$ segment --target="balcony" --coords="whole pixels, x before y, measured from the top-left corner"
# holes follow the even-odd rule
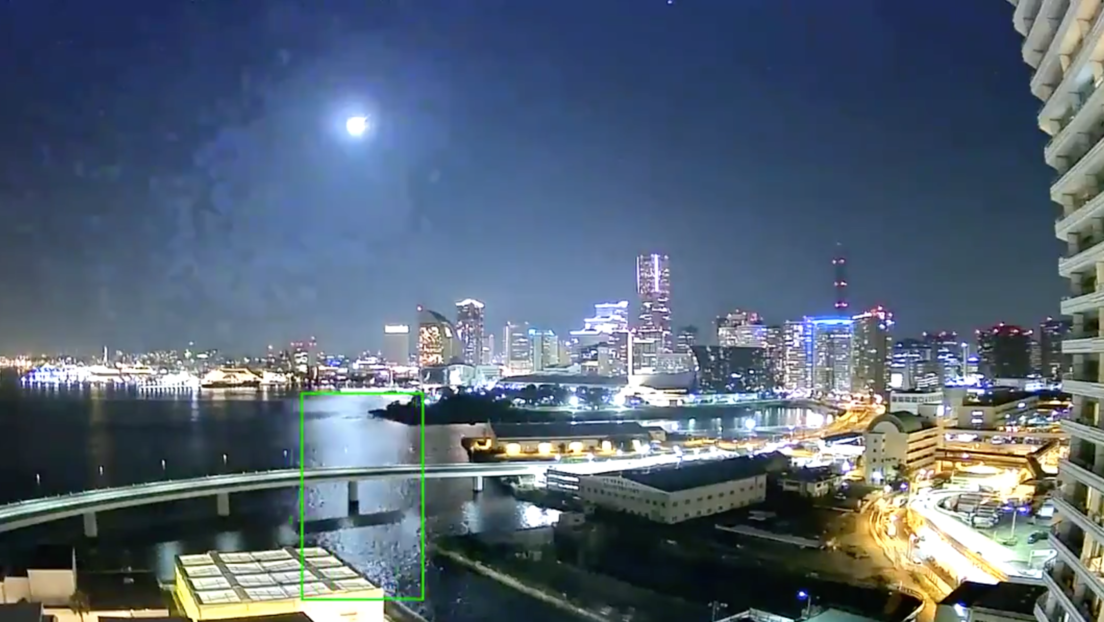
[[[1100,337],[1100,332],[1098,328],[1092,327],[1082,331],[1069,333],[1062,342],[1062,352],[1066,354],[1095,354],[1104,353],[1104,337]]]
[[[1085,313],[1098,311],[1104,308],[1104,289],[1098,290],[1077,296],[1073,296],[1062,300],[1060,308],[1062,315],[1072,315],[1076,313]]]
[[[1039,68],[1044,52],[1051,44],[1060,21],[1068,8],[1069,0],[1043,0],[1042,5],[1025,38],[1022,47],[1022,55],[1025,62],[1034,68]]]
[[[1071,94],[1072,100],[1070,109],[1060,121],[1061,128],[1047,143],[1044,149],[1044,156],[1047,164],[1059,170],[1059,157],[1069,158],[1071,167],[1084,157],[1104,135],[1104,126],[1099,113],[1104,103],[1104,89],[1100,89],[1096,82],[1090,81],[1083,85],[1078,91]]]
[[[1083,545],[1083,532],[1081,537],[1070,537],[1067,541],[1053,533],[1049,537],[1049,542],[1053,547],[1059,559],[1078,576],[1083,583],[1099,598],[1104,599],[1104,581],[1095,575],[1081,562],[1080,555]]]
[[[1104,400],[1104,384],[1098,382],[1094,382],[1075,380],[1063,380],[1062,385],[1062,390],[1073,395],[1082,396],[1102,400]],[[1104,439],[1098,441],[1080,433],[1080,428],[1076,427],[1084,424],[1069,421],[1061,421],[1063,429],[1073,435],[1091,440],[1104,445]],[[1104,432],[1104,431],[1093,428],[1097,432]],[[1067,423],[1071,425],[1068,429],[1066,426]]]
[[[1079,90],[1079,82],[1082,78],[1080,69],[1084,67],[1096,46],[1085,44],[1075,54],[1071,54],[1071,62],[1064,77],[1052,95],[1048,98],[1040,109],[1039,118],[1041,122],[1059,118],[1064,108],[1069,102],[1069,97]],[[1092,26],[1090,32],[1084,35],[1083,42],[1097,42],[1104,31],[1104,20],[1098,15]]]
[[[1081,16],[1082,7],[1079,0],[1067,3],[1067,8],[1058,25],[1052,39],[1044,52],[1038,67],[1030,82],[1030,89],[1037,97],[1048,92],[1044,90],[1048,85],[1052,86],[1064,77],[1059,58],[1062,54],[1062,50],[1067,32]]]
[[[1013,21],[1016,31],[1025,36],[1029,33],[1031,24],[1037,15],[1041,4],[1041,0],[1019,0],[1013,4],[1017,4],[1013,15]]]
[[[1061,607],[1068,616],[1067,622],[1088,622],[1086,617],[1082,612],[1082,608],[1074,603],[1072,590],[1065,586],[1061,585],[1049,573],[1043,572],[1043,582],[1046,586],[1050,594],[1054,596]]]
[[[1064,479],[1071,478],[1095,490],[1100,494],[1104,494],[1104,477],[1099,476],[1091,470],[1075,463],[1068,459],[1059,460],[1059,475],[1060,479]]]
[[[1050,190],[1052,199],[1057,203],[1062,194],[1076,194],[1089,188],[1094,181],[1093,177],[1101,171],[1104,158],[1104,142],[1099,141],[1090,146],[1083,156],[1067,170],[1060,174],[1052,185]]]
[[[1104,517],[1098,516],[1094,518],[1087,515],[1083,509],[1076,506],[1059,495],[1053,495],[1050,500],[1054,505],[1055,509],[1064,517],[1069,519],[1097,542],[1104,543]]]

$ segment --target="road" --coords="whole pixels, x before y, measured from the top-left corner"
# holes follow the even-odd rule
[[[910,541],[903,523],[903,511],[887,501],[883,496],[863,504],[862,512],[866,538],[860,538],[860,542],[872,556],[883,556],[890,565],[883,570],[883,575],[898,589],[922,599],[925,606],[918,619],[922,622],[933,622],[935,618],[936,603],[946,596],[952,589],[922,564],[913,563]]]
[[[191,479],[154,482],[123,487],[91,490],[59,496],[40,498],[0,506],[0,533],[91,512],[100,512],[178,500],[260,490],[294,487],[304,484],[336,483],[375,479],[398,478],[464,478],[532,475],[544,472],[553,462],[512,462],[511,463],[481,464],[392,465],[371,467],[329,467],[306,469],[284,469],[261,472],[230,474]]]

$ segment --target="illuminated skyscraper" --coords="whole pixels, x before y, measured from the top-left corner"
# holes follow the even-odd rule
[[[384,360],[388,363],[401,365],[405,366],[410,364],[410,327],[404,324],[402,325],[384,325],[384,347],[382,352]]]
[[[699,339],[699,329],[695,326],[689,325],[680,328],[677,333],[676,338],[675,349],[677,353],[690,355],[692,346],[698,345]]]
[[[456,330],[458,342],[458,355],[463,362],[472,365],[479,365],[483,363],[484,329],[484,303],[473,299],[467,299],[456,303]]]
[[[420,367],[424,367],[445,364],[451,362],[454,356],[455,331],[451,322],[440,313],[418,306],[418,363]]]
[[[529,334],[530,328],[528,323],[509,323],[505,326],[503,337],[504,363],[507,375],[523,375],[532,372],[532,349]]]
[[[783,363],[782,372],[782,387],[787,391],[804,391],[811,390],[812,386],[813,352],[813,343],[812,339],[814,330],[811,320],[786,321],[782,328],[782,337],[783,341],[782,350]]]
[[[584,319],[584,330],[607,334],[615,332],[629,330],[629,305],[628,301],[596,303],[594,317]]]
[[[643,340],[654,340],[655,352],[660,353],[673,352],[673,346],[670,303],[671,294],[669,257],[661,254],[647,254],[638,256],[636,270],[637,288],[640,304],[639,322],[637,328],[637,336]],[[641,367],[654,367],[654,362],[643,361]]]
[[[853,334],[851,349],[852,356],[851,373],[851,392],[855,393],[881,396],[889,404],[890,365],[893,351],[889,328],[893,326],[892,314],[879,306],[865,313],[854,316],[852,327]]]
[[[851,390],[851,370],[852,326],[853,322],[851,318],[815,318],[810,320],[812,327],[813,359],[812,380],[812,390],[823,393],[849,394]]]
[[[722,347],[766,347],[766,327],[756,313],[737,310],[722,316],[718,317],[716,321],[717,344]]]
[[[1051,200],[1059,205],[1058,218],[1053,229],[1066,246],[1066,255],[1058,261],[1058,274],[1069,281],[1070,291],[1060,304],[1061,314],[1072,317],[1072,326],[1062,345],[1063,352],[1072,356],[1072,373],[1062,381],[1063,391],[1072,395],[1072,412],[1061,419],[1062,430],[1071,436],[1068,460],[1059,461],[1058,489],[1048,496],[1058,515],[1047,538],[1056,555],[1045,567],[1041,578],[1050,593],[1036,604],[1033,613],[1038,622],[1088,622],[1098,620],[1104,603],[1104,582],[1101,578],[1101,552],[1104,548],[1104,449],[1104,387],[1104,341],[1101,330],[1104,305],[1101,294],[1104,259],[1104,186],[1100,185],[1104,166],[1101,125],[1104,120],[1104,71],[1101,54],[1104,43],[1104,11],[1099,1],[1014,0],[1013,25],[1025,38],[1021,55],[1033,69],[1029,88],[1043,103],[1036,120],[1023,119],[1025,123],[1035,123],[1051,137],[1044,149],[1044,161],[1057,171],[1050,189]],[[1015,345],[1015,363],[1002,364],[1017,372],[1023,360],[1020,345]]]
[[[536,373],[560,364],[560,343],[555,332],[548,330],[529,329],[528,333],[532,372]]]
[[[1039,355],[1039,371],[1044,379],[1059,380],[1068,375],[1072,364],[1072,356],[1062,352],[1061,345],[1062,340],[1066,337],[1071,327],[1069,320],[1049,318],[1040,325],[1038,333]]]

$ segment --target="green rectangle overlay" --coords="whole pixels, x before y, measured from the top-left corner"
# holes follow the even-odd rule
[[[365,390],[361,391],[304,391],[299,394],[299,461],[300,475],[299,498],[299,537],[300,571],[299,594],[300,600],[312,602],[363,602],[367,601],[402,602],[424,602],[426,598],[427,549],[426,506],[426,426],[424,392],[409,390]],[[420,406],[419,441],[420,467],[420,526],[419,533],[420,585],[419,596],[384,596],[380,598],[305,596],[305,567],[302,563],[302,553],[306,549],[305,538],[306,506],[306,481],[305,400],[311,397],[338,397],[341,396],[358,396],[389,397],[418,399]]]

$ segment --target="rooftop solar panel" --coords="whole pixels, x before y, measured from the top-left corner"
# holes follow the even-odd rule
[[[218,577],[222,576],[222,571],[218,566],[212,565],[206,566],[185,566],[184,570],[188,577],[192,578],[211,577]]]
[[[221,605],[235,603],[297,599],[303,596],[339,595],[343,592],[379,589],[327,550],[319,547],[311,547],[303,550],[287,549],[252,552],[219,553],[179,556],[177,570],[188,578],[184,582],[200,605]]]
[[[235,575],[255,574],[262,573],[266,570],[258,563],[251,562],[249,563],[230,563],[225,565],[227,571]]]
[[[199,578],[191,579],[191,584],[195,590],[224,590],[231,589],[232,587],[229,581],[222,577],[214,577],[210,578]]]
[[[218,604],[237,603],[242,601],[234,590],[210,590],[204,591],[202,590],[195,593],[198,600],[204,604]]]
[[[244,575],[236,576],[235,579],[240,586],[245,587],[260,587],[277,585],[277,581],[267,574],[253,574],[249,575]]]
[[[274,561],[288,559],[293,559],[292,555],[286,550],[280,549],[276,550],[260,551],[251,553],[252,559],[256,561]]]
[[[218,553],[219,560],[227,564],[231,564],[248,563],[254,561],[254,556],[250,553]]]

